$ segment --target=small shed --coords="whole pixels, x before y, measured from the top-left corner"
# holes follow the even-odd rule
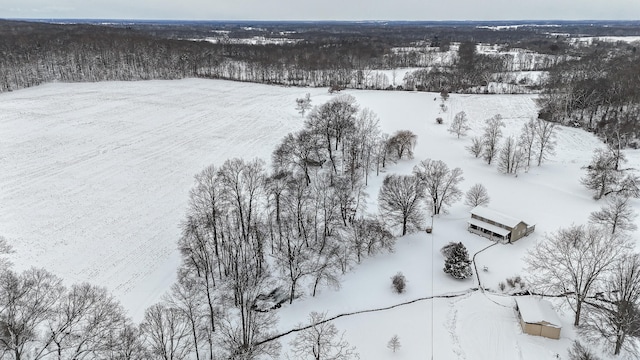
[[[561,322],[550,302],[533,297],[517,297],[516,302],[517,310],[521,326],[524,333],[537,336],[540,336],[552,339],[559,339],[561,331]]]

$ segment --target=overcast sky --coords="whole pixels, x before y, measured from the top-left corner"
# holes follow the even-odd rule
[[[546,19],[581,20],[636,20],[640,19],[640,0],[0,0],[0,18],[82,18],[105,19],[165,19],[188,20],[542,20]]]

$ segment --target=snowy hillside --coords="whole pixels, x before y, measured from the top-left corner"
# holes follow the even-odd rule
[[[272,149],[286,133],[302,128],[303,120],[295,110],[295,99],[309,92],[314,106],[331,98],[326,89],[285,88],[234,82],[192,80],[121,83],[52,84],[0,95],[0,232],[17,251],[10,256],[17,270],[40,265],[70,282],[88,281],[110,288],[137,321],[146,307],[156,302],[174,281],[179,256],[176,245],[194,174],[209,164],[219,165],[233,157],[269,159]],[[433,218],[433,234],[417,233],[399,239],[394,253],[367,259],[353,271],[345,275],[341,290],[323,289],[317,297],[306,297],[280,309],[278,329],[286,331],[305,321],[311,311],[326,312],[328,316],[386,307],[420,298],[438,297],[387,310],[342,317],[334,322],[365,359],[554,359],[556,353],[565,358],[567,349],[575,335],[570,314],[564,315],[561,341],[523,335],[514,314],[513,298],[468,290],[479,286],[475,278],[458,282],[442,272],[444,259],[438,250],[449,241],[464,242],[471,255],[492,244],[489,240],[472,234],[465,230],[470,208],[459,202],[447,214]],[[603,144],[591,134],[571,127],[558,129],[556,155],[540,167],[534,166],[516,176],[500,174],[497,168],[471,156],[464,148],[470,143],[469,137],[458,139],[446,130],[455,113],[464,110],[470,119],[471,133],[480,133],[485,119],[500,113],[507,125],[504,135],[519,134],[522,124],[538,114],[533,95],[452,95],[446,103],[449,111],[441,113],[439,96],[432,93],[365,91],[345,91],[355,97],[360,106],[372,109],[380,118],[383,132],[409,129],[419,136],[414,159],[389,167],[386,172],[409,174],[416,163],[429,157],[463,169],[462,191],[480,182],[488,191],[493,209],[535,222],[537,231],[513,245],[496,245],[477,255],[476,264],[489,270],[478,273],[482,286],[497,290],[498,283],[513,275],[524,275],[522,255],[546,234],[566,225],[586,223],[589,214],[601,206],[579,182],[594,150]],[[407,292],[399,296],[391,291],[389,278],[400,270],[408,279]],[[370,179],[368,209],[374,212],[383,175]],[[385,344],[396,333],[403,346],[393,354]],[[629,167],[640,168],[640,151],[628,151]],[[640,201],[634,198],[632,205],[640,213]],[[282,339],[285,350],[292,337]],[[445,120],[441,126],[434,121],[439,116]],[[462,294],[448,299],[440,295]]]

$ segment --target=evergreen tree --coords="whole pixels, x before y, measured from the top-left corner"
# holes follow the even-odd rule
[[[445,261],[445,265],[443,271],[449,274],[453,277],[457,279],[465,279],[469,277],[473,274],[471,267],[471,260],[469,259],[468,252],[465,246],[460,242],[453,246],[449,256]]]

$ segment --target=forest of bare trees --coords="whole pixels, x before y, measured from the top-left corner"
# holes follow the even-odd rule
[[[604,138],[607,143],[617,145],[639,147],[640,126],[637,120],[640,114],[640,93],[637,85],[640,80],[640,55],[633,46],[611,47],[613,46],[601,43],[593,47],[590,53],[552,68],[540,99],[540,118],[568,125],[579,126],[594,132]]]

